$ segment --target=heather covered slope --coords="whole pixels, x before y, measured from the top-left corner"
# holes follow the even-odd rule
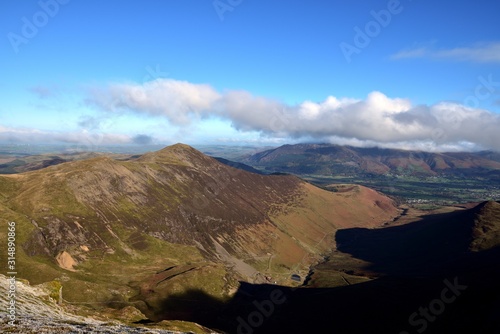
[[[475,208],[475,217],[473,231],[473,240],[471,243],[470,248],[475,251],[481,251],[491,249],[500,246],[500,203],[491,201],[483,203]]]
[[[370,148],[364,148],[326,144],[297,144],[295,145],[286,145],[254,154],[242,159],[242,162],[271,171],[287,172],[299,175],[309,174],[324,175],[340,174],[345,175],[373,174],[377,175],[390,174],[401,174],[421,176],[452,175],[460,175],[487,176],[491,171],[500,171],[500,161],[496,152],[460,152],[438,153],[392,149]]]
[[[324,263],[313,267],[306,285],[297,289],[273,284],[254,284],[242,283],[236,294],[226,303],[218,302],[195,290],[174,297],[187,299],[195,295],[212,307],[205,313],[193,312],[190,319],[203,319],[214,327],[223,329],[230,333],[248,333],[251,329],[253,333],[412,333],[416,332],[437,333],[498,333],[500,309],[500,250],[498,241],[492,243],[490,249],[476,250],[471,247],[478,238],[476,231],[482,225],[497,226],[498,215],[490,209],[499,203],[486,202],[462,207],[446,207],[430,212],[411,209],[403,216],[382,228],[349,228],[338,230],[336,234],[337,247]],[[255,323],[256,311],[260,311],[267,316],[259,326],[248,326]],[[277,290],[282,298],[271,306],[269,301]],[[171,302],[165,304],[166,310],[175,310]]]
[[[178,144],[125,161],[102,156],[86,160],[69,162],[30,172],[0,177],[0,208],[5,219],[16,222],[18,233],[18,264],[20,276],[36,283],[62,278],[66,300],[73,302],[106,303],[118,308],[133,304],[149,317],[160,320],[163,301],[169,296],[196,289],[219,300],[226,300],[238,288],[238,280],[253,282],[274,281],[290,285],[290,275],[294,273],[305,275],[310,265],[320,260],[336,244],[333,237],[337,228],[377,226],[393,219],[399,212],[390,199],[372,190],[359,186],[340,192],[331,192],[319,189],[293,176],[265,176],[234,169],[206,156],[189,146]]]
[[[286,303],[275,305],[275,312],[253,333],[303,333],[307,332],[330,333],[484,333],[500,333],[500,241],[497,237],[499,217],[497,202],[483,202],[474,206],[442,208],[433,212],[410,211],[403,217],[385,227],[376,229],[352,228],[340,230],[336,233],[337,247],[326,262],[314,267],[306,287],[295,289],[279,287],[286,299]],[[242,285],[242,291],[232,301],[231,306],[237,310],[226,317],[234,329],[241,324],[233,320],[240,314],[244,319],[255,310],[251,300],[265,301],[277,286],[267,285],[252,286]],[[477,244],[488,244],[479,250]]]

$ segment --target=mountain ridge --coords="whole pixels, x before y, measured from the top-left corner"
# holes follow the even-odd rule
[[[242,158],[241,162],[271,170],[298,174],[311,173],[332,173],[337,172],[347,174],[353,174],[361,172],[375,174],[400,173],[433,176],[441,174],[454,173],[466,173],[470,170],[477,169],[473,172],[484,174],[489,170],[500,171],[500,159],[498,153],[489,151],[475,152],[445,152],[441,153],[383,148],[363,148],[330,144],[296,144],[294,145],[284,145],[274,149],[261,152]]]
[[[218,299],[227,299],[238,286],[238,281],[259,282],[277,282],[287,285],[299,284],[290,280],[290,274],[306,275],[310,265],[322,260],[323,256],[335,246],[334,234],[337,229],[348,227],[375,227],[393,219],[400,212],[391,199],[368,188],[356,185],[343,192],[333,192],[320,189],[292,175],[258,175],[227,166],[186,145],[174,146],[126,160],[101,157],[64,163],[20,174],[0,176],[0,212],[18,225],[19,272],[34,284],[59,279],[63,283],[66,300],[71,302],[106,303],[122,307],[132,305],[152,319],[161,320],[163,303],[170,295],[189,290],[199,290]],[[158,272],[164,272],[168,280],[159,279]]]
[[[401,210],[392,199],[370,188],[351,184],[335,184],[321,189],[292,175],[260,175],[233,168],[184,145],[175,146],[128,159],[102,157],[65,163],[26,173],[0,176],[0,214],[6,219],[16,222],[17,262],[19,276],[35,284],[47,282],[62,288],[64,303],[76,310],[76,305],[90,305],[84,313],[129,314],[127,321],[138,315],[160,324],[165,320],[185,320],[233,332],[239,327],[238,319],[255,311],[255,300],[264,301],[275,288],[286,293],[287,301],[258,332],[301,329],[348,328],[365,328],[372,325],[351,323],[360,308],[369,314],[376,328],[404,328],[408,315],[440,289],[442,270],[448,275],[461,272],[460,281],[472,286],[470,291],[495,287],[497,274],[490,266],[497,258],[500,236],[498,218],[500,206],[497,202],[485,202],[457,207],[447,207],[431,212]],[[412,298],[401,305],[399,294],[386,300],[388,291],[394,288]],[[400,319],[395,327],[382,304],[387,305]],[[425,274],[428,293],[423,299],[420,293],[422,278]],[[0,231],[0,247],[7,239],[6,228]],[[482,272],[491,272],[490,283],[484,284]],[[473,263],[478,272],[467,274],[468,263]],[[357,300],[369,296],[370,303],[359,305]],[[473,301],[481,301],[485,294],[480,290]],[[475,312],[475,320],[482,314]]]

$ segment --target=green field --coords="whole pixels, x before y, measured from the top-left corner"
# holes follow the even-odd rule
[[[408,176],[401,176],[397,177],[389,176],[374,176],[350,177],[336,176],[328,177],[317,175],[303,175],[302,177],[310,182],[323,187],[329,184],[346,183],[358,184],[373,188],[388,195],[396,198],[405,203],[420,205],[447,204],[454,204],[492,200],[500,200],[500,183],[494,180],[488,180],[480,178],[470,179],[465,178],[439,177],[433,177],[423,178]]]

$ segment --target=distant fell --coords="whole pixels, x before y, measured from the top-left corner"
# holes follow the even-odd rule
[[[471,175],[476,176],[481,175],[485,176],[492,172],[500,172],[500,154],[493,152],[459,152],[437,153],[394,149],[372,148],[364,148],[326,144],[297,144],[295,145],[287,145],[257,153],[242,159],[242,162],[272,171],[286,172],[300,175],[305,174],[336,175],[352,175],[369,174],[380,175],[384,174],[426,176],[449,175]]]

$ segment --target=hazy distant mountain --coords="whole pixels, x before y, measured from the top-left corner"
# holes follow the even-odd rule
[[[296,145],[285,145],[278,148],[257,153],[242,159],[244,163],[264,168],[269,171],[287,172],[299,175],[307,174],[328,175],[354,175],[371,174],[380,175],[384,174],[426,176],[445,175],[463,175],[486,176],[492,172],[497,173],[500,169],[500,154],[493,152],[468,152],[434,153],[391,149],[371,148],[361,148],[328,144],[298,144]]]
[[[71,161],[82,160],[103,156],[103,153],[85,152],[79,153],[68,153],[54,154],[32,155],[27,154],[23,155],[6,155],[0,156],[0,174],[13,174],[36,170],[44,168],[62,163]]]

